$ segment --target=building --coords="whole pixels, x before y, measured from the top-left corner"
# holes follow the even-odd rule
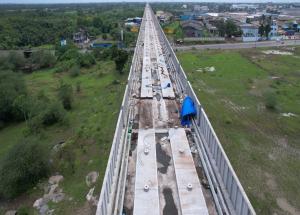
[[[81,43],[88,43],[89,41],[88,33],[85,30],[81,29],[79,31],[73,34],[73,39],[74,43],[80,44]]]
[[[194,20],[187,20],[189,21],[185,21],[181,22],[181,24],[185,37],[202,37],[203,35],[204,27],[202,23]]]
[[[231,9],[236,10],[244,10],[251,9],[253,10],[258,9],[259,6],[254,4],[233,4],[231,7]]]
[[[127,26],[131,27],[132,26],[139,26],[141,24],[142,20],[143,19],[139,17],[136,17],[132,18],[127,18],[125,21],[124,25]]]
[[[194,5],[194,11],[197,11],[201,13],[205,13],[209,11],[209,10],[208,6],[206,6]]]
[[[271,31],[269,32],[269,36],[270,38],[274,37],[278,37],[279,36],[278,33],[278,26],[276,20],[273,20],[271,26]]]
[[[170,21],[173,16],[172,13],[163,11],[158,11],[157,10],[156,15],[158,19],[161,23],[166,23]]]
[[[62,47],[67,45],[67,40],[63,38],[62,38],[60,42],[60,46]]]
[[[244,24],[240,25],[240,26],[243,33],[242,36],[243,42],[245,42],[258,41],[259,37],[258,30],[259,29],[258,26],[251,24]]]

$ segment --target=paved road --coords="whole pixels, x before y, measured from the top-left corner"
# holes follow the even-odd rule
[[[272,47],[287,46],[300,45],[300,40],[287,40],[283,42],[273,41],[268,41],[254,42],[234,43],[214,44],[205,45],[201,45],[177,46],[172,46],[175,51],[184,51],[194,49],[204,50],[207,49],[242,49],[247,48],[266,47]]]

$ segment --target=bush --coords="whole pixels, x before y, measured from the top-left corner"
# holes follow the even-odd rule
[[[76,77],[80,75],[80,69],[78,65],[74,65],[70,70],[70,76],[72,77]]]
[[[42,50],[41,51],[33,52],[32,55],[32,61],[36,66],[38,68],[48,68],[54,66],[56,62],[56,57],[50,51],[46,51]]]
[[[80,54],[78,60],[79,63],[81,67],[89,67],[95,64],[96,62],[96,61],[93,55],[88,53],[84,53],[86,54]]]
[[[69,48],[71,49],[64,50],[66,51],[62,53],[60,57],[59,55],[59,61],[66,61],[74,59],[77,59],[79,56],[80,55],[77,49],[73,48]]]
[[[265,102],[265,106],[267,109],[274,110],[277,108],[277,101],[276,94],[273,92],[271,91],[267,91],[269,92],[266,92],[264,96]]]
[[[65,111],[61,105],[60,103],[54,102],[55,103],[51,103],[44,112],[43,111],[41,117],[43,125],[45,125],[47,126],[55,124],[55,123],[64,122],[65,118]]]
[[[61,82],[59,87],[58,90],[58,96],[63,105],[64,109],[68,110],[72,109],[73,95],[73,90],[71,85]]]
[[[14,107],[14,100],[19,96],[28,94],[27,93],[26,86],[21,74],[18,74],[11,71],[0,71],[0,121],[7,122],[17,120],[19,120],[19,112]]]
[[[49,172],[49,165],[48,160],[49,154],[47,150],[39,142],[39,141],[27,139],[20,143],[13,146],[7,154],[0,163],[0,196],[4,198],[13,198],[31,188],[41,179],[47,176]]]
[[[23,55],[21,53],[15,52],[11,51],[6,59],[6,62],[7,63],[3,64],[4,69],[9,69],[14,71],[18,71],[24,68],[25,64],[26,64],[26,60],[25,60]]]
[[[118,70],[121,74],[122,73],[125,65],[127,61],[129,56],[127,52],[122,50],[118,50],[116,55],[114,55],[114,59],[116,66],[117,72]]]
[[[78,81],[76,84],[76,92],[79,93],[81,92],[81,82]]]

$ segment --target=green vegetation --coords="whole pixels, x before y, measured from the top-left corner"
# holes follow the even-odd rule
[[[21,47],[36,47],[54,45],[62,38],[71,41],[74,33],[81,29],[85,30],[91,38],[96,38],[102,35],[104,39],[110,38],[113,40],[120,40],[120,32],[122,28],[123,21],[129,17],[142,16],[144,4],[129,4],[125,3],[117,4],[104,3],[102,4],[98,4],[80,5],[80,8],[76,5],[43,5],[42,7],[39,5],[34,6],[34,5],[23,6],[19,5],[3,5],[0,10],[1,15],[0,20],[0,49],[18,49]],[[134,34],[126,31],[124,35],[125,44],[128,45],[134,42],[137,34]]]
[[[261,49],[226,51],[179,52],[178,57],[189,78],[200,101],[204,107],[233,166],[243,186],[258,214],[285,214],[290,210],[299,209],[300,195],[299,171],[300,167],[300,147],[299,143],[300,133],[300,88],[300,63],[299,59],[300,55],[299,48],[284,50],[293,52],[294,56],[274,55],[264,54]],[[205,67],[214,67],[216,71],[210,72]],[[297,116],[285,116],[288,112]]]
[[[85,176],[92,171],[100,172],[94,195],[99,195],[108,156],[122,97],[129,69],[130,53],[115,46],[111,48],[82,52],[73,44],[69,42],[67,46],[61,47],[55,42],[57,38],[52,38],[56,45],[50,46],[56,50],[48,50],[44,49],[34,50],[25,57],[22,52],[12,51],[7,54],[0,56],[0,179],[0,213],[4,212],[11,207],[18,210],[20,214],[33,213],[32,205],[35,200],[43,196],[44,188],[47,183],[47,176],[61,174],[65,177],[61,186],[66,197],[62,202],[56,203],[50,202],[49,207],[55,209],[55,214],[77,214],[84,206],[84,209],[93,210],[91,205],[86,208],[87,203],[85,197],[90,188],[86,185]],[[45,45],[43,39],[37,42],[17,43],[12,46]],[[120,20],[120,13],[123,18],[122,10],[116,10],[116,15],[112,20]],[[101,25],[100,20],[95,18],[92,25]],[[89,15],[85,14],[81,18],[91,19],[95,14]],[[45,17],[51,16],[57,12],[46,12]],[[97,15],[111,14],[111,10]],[[37,23],[35,30],[42,30]],[[111,26],[109,21],[101,24]],[[10,16],[18,16],[12,11]],[[105,29],[106,33],[111,33],[109,29]],[[53,33],[50,37],[56,37]],[[22,198],[26,194],[26,199]],[[17,35],[21,36],[20,31]]]
[[[2,160],[0,164],[0,192],[1,196],[9,198],[15,197],[33,186],[42,178],[47,176],[49,173],[49,166],[48,155],[43,147],[35,140],[23,140],[22,142],[15,145],[11,149]]]
[[[234,36],[237,37],[241,36],[242,32],[239,26],[235,24],[232,20],[227,20],[225,21],[221,20],[223,21],[218,21],[216,24],[217,30],[218,28],[219,36],[225,37],[230,37]]]
[[[184,39],[184,35],[183,30],[181,26],[179,21],[176,21],[172,22],[168,24],[163,25],[162,27],[164,30],[166,34],[170,34],[173,35],[173,40],[176,41],[180,39],[182,40]]]
[[[68,198],[73,198],[72,202],[66,199],[57,204],[51,204],[51,208],[55,208],[55,214],[76,214],[85,204],[85,196],[90,188],[85,185],[85,176],[91,171],[97,171],[101,174],[96,185],[95,195],[99,194],[105,170],[115,126],[116,121],[122,98],[128,71],[121,75],[116,71],[114,62],[109,60],[104,61],[97,61],[96,65],[89,68],[83,68],[80,75],[76,77],[70,77],[68,70],[57,74],[56,68],[38,71],[24,75],[25,81],[27,85],[27,94],[37,98],[43,97],[43,95],[53,101],[58,101],[61,83],[72,86],[73,97],[71,110],[65,111],[62,107],[61,103],[54,105],[46,104],[46,108],[41,113],[47,126],[42,126],[37,133],[27,132],[27,126],[25,122],[7,124],[0,132],[0,157],[5,157],[21,146],[19,143],[25,138],[30,140],[36,138],[37,142],[45,149],[52,161],[50,171],[48,175],[57,173],[61,174],[65,177],[62,187]],[[32,207],[33,202],[42,196],[43,188],[39,188],[29,189],[36,184],[32,182],[23,188],[29,188],[25,203],[20,202],[18,205],[25,204],[26,207]],[[58,106],[60,111],[64,112],[63,123],[52,123],[55,118],[62,116],[56,110]],[[60,145],[61,147],[57,152],[53,149]],[[6,162],[0,160],[0,165],[4,165]],[[6,175],[7,169],[0,173]]]

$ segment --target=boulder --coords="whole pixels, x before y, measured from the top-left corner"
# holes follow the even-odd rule
[[[54,175],[56,176],[51,176],[48,181],[50,185],[51,184],[59,184],[62,180],[63,182],[64,177],[61,175]]]
[[[99,175],[99,173],[95,171],[88,173],[88,175],[86,177],[86,183],[88,187],[89,185],[89,187],[96,183],[97,179]]]

